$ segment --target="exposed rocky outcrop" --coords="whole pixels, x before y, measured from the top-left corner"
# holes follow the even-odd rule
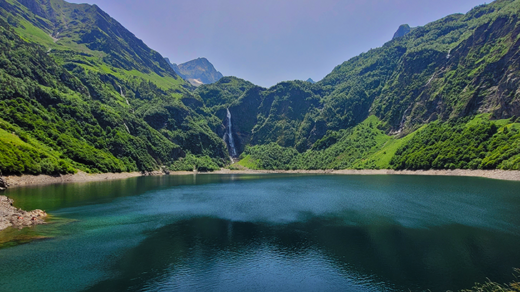
[[[0,175],[0,191],[3,191],[9,187],[9,185],[6,180],[2,177]]]
[[[407,24],[404,24],[400,26],[394,35],[393,38],[394,39],[402,37],[409,33],[411,31],[411,27]]]
[[[40,210],[26,211],[19,209],[13,206],[13,200],[8,198],[5,196],[0,196],[0,231],[9,227],[20,228],[41,224],[45,224],[44,218],[48,215],[44,211]]]

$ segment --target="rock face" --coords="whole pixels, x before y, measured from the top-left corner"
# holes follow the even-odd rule
[[[44,218],[48,215],[42,210],[25,211],[12,206],[13,200],[8,198],[5,196],[0,196],[0,231],[11,226],[17,228],[21,228],[41,224],[45,224]]]
[[[400,26],[394,35],[393,38],[394,39],[402,37],[409,33],[411,30],[410,26],[408,24],[404,24]]]
[[[205,58],[200,58],[178,65],[172,63],[166,58],[172,69],[179,75],[184,79],[188,81],[195,86],[199,86],[203,84],[211,84],[216,82],[221,79],[223,75],[215,69],[213,65]]]
[[[6,180],[4,180],[0,175],[0,191],[3,191],[9,187],[9,186]]]

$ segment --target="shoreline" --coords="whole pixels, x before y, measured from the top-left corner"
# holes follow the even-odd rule
[[[9,186],[8,189],[27,186],[31,186],[55,184],[82,182],[88,182],[123,179],[140,176],[144,175],[140,172],[122,173],[88,174],[80,171],[76,174],[56,175],[29,175],[25,174],[17,176],[18,175],[5,176],[3,177]]]
[[[395,170],[387,169],[373,170],[369,169],[359,170],[350,169],[342,170],[234,170],[223,169],[211,173],[216,174],[274,174],[278,173],[285,174],[324,174],[347,175],[412,175],[435,176],[475,177],[477,177],[509,181],[520,181],[520,171],[512,170],[466,170],[462,169],[448,170]]]
[[[128,178],[144,176],[156,176],[169,175],[161,171],[147,172],[108,173],[90,174],[80,171],[76,174],[56,175],[26,175],[28,174],[6,176],[2,177],[7,184],[8,188],[13,188],[31,186],[71,183],[92,182],[127,179]],[[173,174],[179,175],[192,174],[192,172],[181,172],[175,173]]]
[[[364,170],[270,170],[254,170],[248,169],[236,170],[223,169],[212,172],[173,171],[167,174],[159,171],[148,173],[135,172],[127,173],[116,173],[88,174],[81,171],[75,174],[59,175],[60,176],[40,175],[3,176],[3,178],[8,184],[9,188],[55,184],[71,183],[92,182],[124,179],[143,176],[180,175],[207,174],[323,174],[346,175],[411,175],[444,176],[477,177],[510,181],[520,181],[520,171],[492,170],[463,170],[459,169],[453,170],[390,170],[386,169],[378,170],[372,170],[368,169]]]

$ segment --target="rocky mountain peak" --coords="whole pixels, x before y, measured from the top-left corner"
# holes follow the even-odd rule
[[[394,35],[392,39],[394,39],[402,37],[409,33],[411,31],[411,27],[407,24],[404,24],[400,26]]]
[[[169,59],[165,58],[168,62],[173,70],[179,75],[183,78],[191,83],[192,85],[197,86],[204,84],[211,84],[216,82],[224,76],[215,69],[211,62],[210,62],[205,58],[201,57],[178,65],[173,63],[171,63]]]

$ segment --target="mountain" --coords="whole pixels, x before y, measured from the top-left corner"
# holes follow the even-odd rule
[[[213,132],[211,121],[217,119],[204,110],[205,106],[198,96],[191,94],[192,87],[179,77],[159,53],[154,51],[95,5],[73,4],[60,0],[0,0],[0,162],[0,171],[5,174],[20,173],[60,173],[73,172],[77,169],[92,172],[150,171],[173,165],[188,156],[205,163],[210,156],[212,169],[229,161],[224,142]]]
[[[5,173],[67,173],[83,170],[88,172],[217,169],[230,163],[230,153],[222,137],[230,132],[243,167],[268,169],[325,169],[368,168],[421,169],[520,169],[520,25],[520,0],[500,0],[476,7],[466,14],[455,14],[417,28],[376,48],[344,62],[319,82],[285,81],[267,89],[235,77],[221,77],[205,58],[175,66],[154,51],[96,6],[68,3],[61,0],[0,0],[0,172]],[[214,84],[202,84],[196,88],[181,78],[176,69],[186,78]],[[214,77],[187,76],[182,70],[204,72]]]
[[[309,78],[305,81],[307,82],[314,83],[312,84],[316,83],[313,79]]]
[[[255,117],[255,124],[235,118],[234,124],[248,124],[249,143],[243,149],[244,165],[262,168],[262,161],[291,161],[283,167],[312,169],[329,168],[378,167],[391,168],[495,168],[520,169],[518,124],[516,117],[520,116],[520,85],[517,81],[520,77],[519,26],[520,0],[498,0],[489,4],[476,7],[466,14],[455,14],[412,30],[407,34],[349,60],[338,66],[322,80],[315,84],[297,81],[283,82],[269,89],[245,91],[229,108],[233,117],[243,110],[240,103],[259,105],[250,109],[248,117]],[[470,149],[464,149],[459,145],[475,145]],[[480,136],[477,145],[469,140]],[[284,155],[295,156],[288,160]],[[459,129],[452,134],[449,129]],[[274,163],[271,168],[280,167]]]
[[[213,65],[205,58],[200,58],[178,65],[170,63],[169,59],[166,59],[169,64],[174,71],[184,79],[190,82],[192,85],[197,87],[203,84],[211,84],[216,82],[224,76],[215,69]]]
[[[404,24],[400,26],[394,35],[393,38],[394,39],[402,37],[409,33],[411,30],[410,26],[408,24]]]

